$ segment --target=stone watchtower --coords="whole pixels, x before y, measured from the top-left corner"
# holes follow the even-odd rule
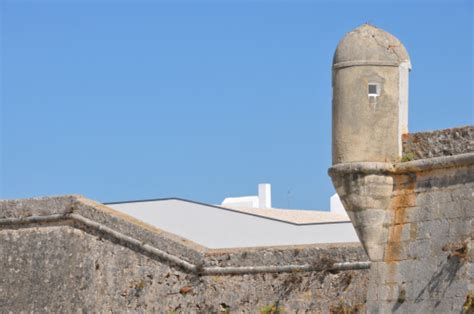
[[[389,168],[392,162],[400,161],[402,154],[402,134],[407,133],[408,107],[408,77],[411,66],[408,54],[402,43],[392,35],[371,25],[365,24],[347,34],[339,43],[334,56],[332,72],[333,76],[333,166],[330,171],[335,187],[353,223],[359,237],[370,258],[374,261],[383,257],[383,248],[380,244],[387,239],[387,231],[385,219],[393,184],[393,177],[380,174],[357,176],[361,172],[353,168],[359,165],[367,172],[367,168]]]
[[[408,76],[410,68],[410,60],[406,50],[398,39],[384,31],[366,24],[348,33],[340,42],[333,57],[333,164],[329,172],[336,190],[371,261],[366,303],[366,313],[474,313],[473,275],[474,247],[472,236],[474,221],[474,148],[457,151],[454,147],[470,147],[468,143],[473,142],[471,127],[408,135],[404,138],[414,138],[412,149],[418,154],[409,161],[402,161],[402,135],[407,134],[408,90]],[[464,136],[466,140],[465,144],[459,144]],[[422,154],[425,149],[430,154]],[[451,137],[447,134],[457,134]]]
[[[383,162],[398,161],[402,153],[401,139],[403,134],[408,132],[407,126],[408,106],[408,74],[411,67],[409,56],[404,46],[396,37],[367,23],[348,33],[337,46],[333,61],[333,134],[333,164],[369,161]]]

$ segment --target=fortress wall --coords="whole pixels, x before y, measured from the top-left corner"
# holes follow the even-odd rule
[[[337,165],[330,169],[334,184],[372,261],[367,299],[367,309],[369,313],[461,313],[465,307],[474,310],[473,234],[474,230],[474,153],[440,157],[395,164],[381,163],[353,163]]]
[[[337,313],[345,309],[364,310],[369,270],[327,270],[334,262],[366,261],[367,257],[359,244],[339,244],[219,250],[209,250],[198,245],[141,223],[89,200],[74,196],[64,197],[10,201],[0,201],[0,312],[68,312],[80,310],[87,312],[113,312],[208,313],[241,311],[245,313],[254,313],[277,305],[290,313],[302,310],[327,313],[332,312]],[[199,274],[199,269],[203,270],[212,267],[249,267],[299,265],[308,263],[325,270],[245,273],[231,275],[213,274]],[[170,253],[177,258],[198,266],[195,272],[175,264],[166,258],[162,258],[146,245]],[[82,224],[79,217],[85,217],[94,223]],[[118,235],[120,234],[139,240],[136,243]],[[94,227],[98,221],[102,227]]]
[[[472,240],[474,209],[474,165],[468,166],[419,172],[412,172],[394,177],[394,189],[386,218],[386,224],[388,228],[388,235],[382,246],[384,250],[383,260],[372,262],[368,296],[368,310],[372,313],[386,313],[398,311],[400,313],[461,313],[466,300],[472,295],[474,282]]]
[[[355,311],[374,313],[460,313],[474,298],[473,230],[474,204],[474,153],[397,163],[353,163],[333,166],[331,173],[337,190],[372,260],[371,269],[336,270],[332,267],[339,262],[363,262],[368,260],[362,248],[356,243],[210,250],[190,241],[160,230],[92,201],[76,196],[7,201],[0,201],[0,311],[67,312],[80,309],[89,312],[161,312],[165,313],[188,312],[207,313],[237,311],[252,313],[273,307],[283,308],[290,313],[301,311],[336,313]],[[215,268],[232,270],[230,274],[211,272]],[[298,267],[275,272],[267,268]]]
[[[454,128],[428,132],[424,132],[405,134],[403,137],[403,152],[405,157],[413,160],[418,159],[428,158],[453,155],[474,152],[474,126],[468,126],[464,127]]]

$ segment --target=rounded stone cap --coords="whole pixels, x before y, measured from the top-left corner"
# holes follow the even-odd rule
[[[338,45],[333,60],[333,68],[360,65],[385,65],[398,66],[403,63],[407,63],[410,69],[410,59],[405,47],[398,39],[389,33],[379,28],[368,24],[364,24],[345,35]]]

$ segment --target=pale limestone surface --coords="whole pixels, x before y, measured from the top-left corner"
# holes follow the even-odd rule
[[[346,34],[339,43],[334,54],[333,64],[343,64],[348,62],[361,61],[373,63],[378,62],[384,63],[391,62],[398,65],[405,62],[410,62],[410,58],[404,45],[393,35],[375,26],[368,24],[363,25]]]
[[[408,76],[411,66],[408,54],[401,42],[392,35],[372,25],[365,24],[347,34],[340,42],[336,50],[333,61],[332,78],[333,95],[332,104],[332,156],[333,164],[353,162],[395,162],[401,159],[402,154],[401,135],[408,132]],[[369,84],[376,84],[379,90],[378,97],[369,97],[368,90]]]

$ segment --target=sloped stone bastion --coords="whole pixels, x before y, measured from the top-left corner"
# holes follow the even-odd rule
[[[298,311],[329,312],[344,308],[363,309],[367,286],[368,265],[367,258],[360,244],[319,245],[218,250],[211,250],[187,240],[154,228],[102,205],[78,196],[58,197],[9,201],[0,201],[0,312],[69,312],[73,311],[94,312],[126,312],[199,313],[237,312],[253,313],[272,308],[284,309],[289,313]]]

